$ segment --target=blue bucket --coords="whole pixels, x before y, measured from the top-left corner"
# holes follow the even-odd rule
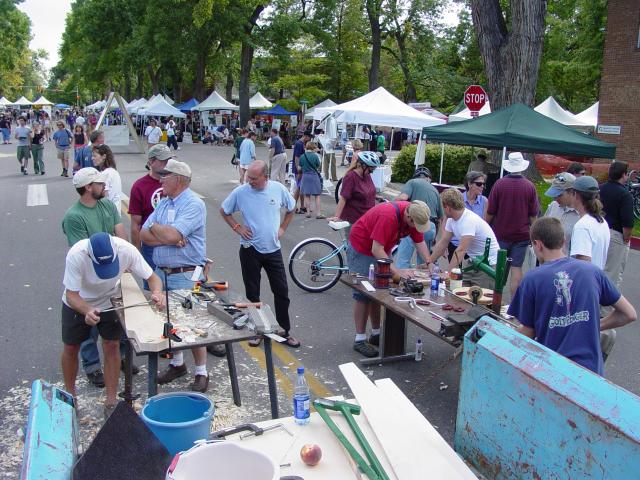
[[[156,395],[148,399],[141,413],[142,420],[164,445],[172,456],[181,451],[185,451],[192,447],[195,441],[209,438],[210,427],[214,411],[213,402],[203,395],[198,393],[175,392]]]

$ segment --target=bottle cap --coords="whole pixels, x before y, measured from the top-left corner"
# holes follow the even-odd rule
[[[297,373],[300,374],[304,373],[304,368],[305,367],[301,366],[297,368]]]

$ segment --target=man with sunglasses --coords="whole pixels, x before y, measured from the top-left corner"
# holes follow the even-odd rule
[[[555,199],[549,205],[544,215],[546,217],[550,217],[557,218],[562,224],[565,234],[565,242],[562,248],[564,253],[568,254],[570,247],[573,228],[580,217],[579,213],[572,205],[571,196],[570,192],[576,177],[569,172],[563,172],[556,175],[551,186],[545,193],[545,195]]]

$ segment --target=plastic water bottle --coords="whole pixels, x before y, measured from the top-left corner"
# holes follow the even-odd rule
[[[297,372],[297,379],[294,391],[293,404],[294,416],[296,424],[303,425],[308,423],[310,419],[310,393],[308,385],[304,376],[304,367],[298,367]]]
[[[415,354],[415,361],[417,362],[422,360],[423,349],[423,345],[421,339],[418,339],[416,343]]]
[[[430,287],[431,295],[436,296],[438,295],[438,293],[440,282],[440,276],[439,274],[440,270],[438,266],[435,266],[433,272],[431,276],[431,283]]]
[[[369,265],[368,279],[371,283],[372,282],[375,280],[375,268],[373,263]]]

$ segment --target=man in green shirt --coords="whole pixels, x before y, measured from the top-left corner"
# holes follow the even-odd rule
[[[62,229],[70,247],[82,239],[89,239],[94,233],[105,232],[128,241],[127,235],[119,213],[113,203],[104,197],[105,193],[105,182],[104,175],[91,166],[77,170],[73,178],[73,185],[80,196],[79,200],[67,210],[62,221]],[[95,386],[101,388],[105,386],[103,373],[101,367],[99,352],[95,340],[98,334],[92,336],[81,344],[80,352],[83,368],[90,382]]]

